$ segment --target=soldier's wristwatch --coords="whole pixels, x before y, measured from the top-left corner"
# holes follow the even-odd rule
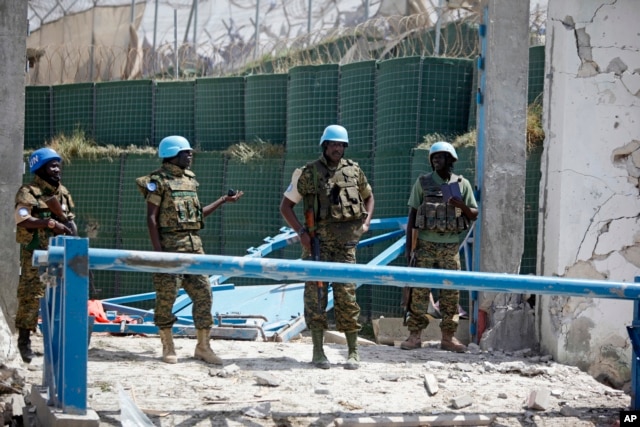
[[[53,219],[49,219],[47,224],[48,228],[53,229],[56,227],[56,221]]]

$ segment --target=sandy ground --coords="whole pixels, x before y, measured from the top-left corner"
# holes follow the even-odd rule
[[[116,336],[93,334],[89,349],[88,386],[88,406],[99,414],[101,426],[121,426],[121,400],[118,390],[124,390],[124,406],[144,411],[153,426],[323,426],[346,425],[405,426],[421,424],[410,420],[420,417],[441,420],[441,425],[478,425],[470,422],[445,423],[455,413],[461,421],[481,414],[493,419],[492,426],[613,426],[630,403],[629,395],[599,383],[576,368],[558,364],[539,356],[480,352],[456,354],[441,351],[435,342],[425,343],[423,349],[408,351],[389,346],[360,346],[361,368],[354,371],[345,370],[346,345],[325,344],[325,351],[332,364],[330,371],[311,367],[312,344],[308,335],[285,343],[246,341],[213,341],[212,346],[225,363],[222,367],[211,366],[191,358],[197,340],[186,338],[175,338],[180,363],[170,366],[159,360],[161,346],[158,336]],[[25,371],[27,384],[42,384],[42,358],[38,357]],[[543,408],[532,409],[528,403],[532,391],[542,397]],[[432,375],[438,390],[431,396],[425,382],[425,375]],[[34,338],[34,349],[42,350],[40,336]]]

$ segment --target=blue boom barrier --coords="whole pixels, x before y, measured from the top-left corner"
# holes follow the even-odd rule
[[[34,251],[33,265],[47,269],[50,278],[55,278],[56,286],[47,287],[54,294],[48,295],[43,307],[47,307],[45,323],[45,354],[45,385],[49,391],[51,403],[64,411],[83,414],[86,408],[87,341],[78,336],[86,336],[88,314],[86,304],[89,270],[103,270],[181,274],[222,275],[232,277],[240,276],[281,280],[341,282],[346,280],[373,285],[488,291],[495,292],[551,294],[557,295],[635,300],[633,323],[627,327],[634,351],[632,366],[632,409],[640,408],[637,395],[640,314],[640,277],[633,283],[509,274],[488,273],[372,265],[249,257],[239,257],[89,248],[88,239],[75,237],[55,237],[48,250]]]

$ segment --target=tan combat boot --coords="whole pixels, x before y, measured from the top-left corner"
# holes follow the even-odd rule
[[[164,328],[159,330],[159,333],[162,345],[162,361],[166,363],[173,364],[177,363],[177,356],[175,352],[175,349],[172,336],[172,328]]]
[[[421,348],[421,336],[422,330],[418,330],[416,331],[411,331],[409,336],[406,340],[401,343],[400,348],[406,350],[411,350]]]
[[[222,365],[223,363],[222,359],[217,356],[213,351],[210,346],[210,331],[209,327],[204,329],[196,329],[197,337],[197,344],[195,349],[194,356],[197,359],[202,360],[208,363],[218,365]]]
[[[453,352],[464,353],[467,349],[467,347],[456,339],[453,333],[447,333],[443,332],[442,335],[441,345],[441,349]]]

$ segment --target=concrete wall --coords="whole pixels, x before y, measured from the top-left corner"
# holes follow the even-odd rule
[[[7,0],[0,2],[0,59],[0,77],[0,128],[0,199],[0,239],[3,243],[0,247],[0,343],[2,347],[0,362],[4,362],[11,353],[12,346],[5,345],[11,340],[10,330],[7,325],[13,328],[16,305],[16,293],[19,270],[18,246],[15,242],[14,200],[16,192],[21,183],[23,166],[22,155],[24,132],[24,87],[26,63],[27,11],[27,2],[20,0]]]
[[[539,233],[539,274],[548,276],[576,277],[634,282],[634,276],[640,275],[640,202],[638,180],[640,173],[640,49],[637,26],[640,15],[640,2],[633,0],[606,1],[598,0],[549,0],[546,42],[546,72],[544,117],[547,137],[542,162]],[[630,379],[631,346],[625,326],[632,322],[633,302],[623,301],[543,296],[536,307],[542,349],[553,354],[556,360],[581,367],[599,379],[619,386]]]

